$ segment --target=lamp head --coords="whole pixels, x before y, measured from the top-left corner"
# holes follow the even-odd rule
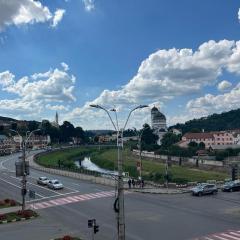
[[[90,107],[96,108],[100,108],[100,106],[95,104],[90,104]]]
[[[139,105],[140,106],[136,107],[140,109],[148,107],[148,105]]]

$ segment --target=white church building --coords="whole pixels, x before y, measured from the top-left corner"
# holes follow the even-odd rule
[[[158,135],[159,138],[157,144],[160,145],[161,145],[161,140],[165,133],[166,135],[167,131],[166,118],[164,114],[159,111],[157,107],[154,106],[151,110],[151,121],[152,129],[153,129],[155,134]]]

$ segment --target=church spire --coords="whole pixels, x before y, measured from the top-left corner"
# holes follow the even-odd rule
[[[56,110],[55,121],[56,125],[59,126],[59,119],[58,112]]]

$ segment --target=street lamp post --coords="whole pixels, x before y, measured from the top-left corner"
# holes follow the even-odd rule
[[[147,107],[149,106],[145,105],[140,105],[136,107],[130,111],[126,121],[123,128],[119,129],[118,121],[117,119],[117,115],[116,115],[116,119],[117,127],[114,123],[108,110],[105,108],[99,105],[91,104],[90,107],[92,107],[104,110],[107,114],[113,126],[117,133],[117,137],[118,157],[118,180],[117,184],[118,194],[117,198],[118,202],[117,220],[118,230],[118,240],[125,240],[125,226],[124,205],[124,193],[123,172],[123,160],[122,156],[123,148],[123,133],[127,125],[129,119],[133,111]],[[116,113],[116,109],[115,109],[110,110],[115,112],[115,115]],[[120,135],[121,142],[119,141],[119,137]]]
[[[42,129],[37,129],[31,132],[28,131],[27,130],[25,139],[20,135],[18,131],[11,129],[9,130],[16,133],[17,133],[19,137],[20,145],[20,150],[22,147],[22,173],[23,171],[22,180],[22,188],[21,192],[22,196],[22,211],[26,210],[25,209],[26,204],[25,201],[25,196],[27,192],[26,184],[27,182],[26,175],[27,177],[26,166],[26,150],[27,144],[30,138],[33,133],[41,130]],[[28,135],[27,135],[28,133],[30,134]]]
[[[139,172],[140,179],[142,179],[142,159],[141,155],[142,151],[142,135],[144,131],[146,128],[145,126],[140,132],[139,136],[138,137],[139,154],[140,171]]]

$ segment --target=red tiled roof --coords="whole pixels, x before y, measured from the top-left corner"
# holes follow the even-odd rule
[[[214,138],[213,133],[201,132],[203,133],[187,133],[183,136],[186,137],[188,139],[205,139]]]

